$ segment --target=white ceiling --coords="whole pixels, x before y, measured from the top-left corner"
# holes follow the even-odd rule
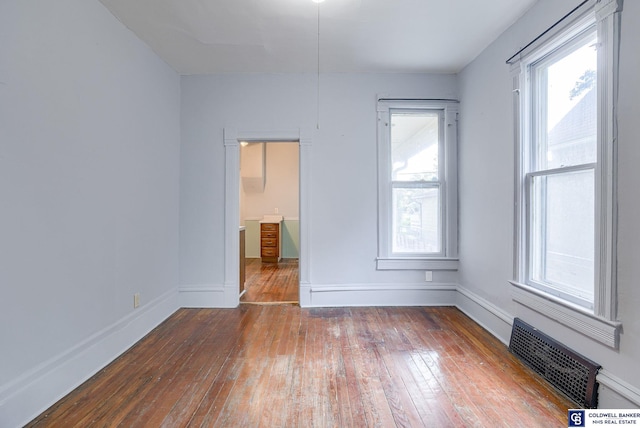
[[[321,72],[458,72],[538,0],[327,0],[319,5],[309,0],[100,0],[109,10],[177,71],[183,74],[205,74],[223,72],[316,72],[318,65],[318,44]]]

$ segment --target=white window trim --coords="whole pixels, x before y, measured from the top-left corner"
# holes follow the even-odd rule
[[[458,270],[458,218],[457,211],[458,207],[457,184],[457,145],[458,101],[452,100],[415,100],[385,99],[379,98],[377,112],[378,128],[378,247],[377,270]],[[416,256],[400,257],[392,255],[391,248],[391,193],[389,185],[390,149],[388,126],[390,109],[428,109],[444,111],[444,157],[445,171],[441,186],[443,234],[442,241],[443,253],[433,256]]]
[[[587,3],[574,18],[555,29],[512,63],[514,102],[514,134],[516,145],[515,225],[514,260],[513,300],[615,349],[619,348],[619,336],[621,325],[617,320],[616,255],[617,227],[616,191],[617,185],[616,167],[617,163],[616,154],[617,132],[616,124],[618,85],[618,48],[620,40],[620,14],[622,10],[622,0],[592,0]],[[593,313],[547,294],[525,284],[526,262],[526,207],[524,179],[530,159],[527,150],[523,150],[530,135],[529,121],[523,119],[530,117],[527,84],[527,65],[557,47],[560,43],[551,41],[556,36],[573,31],[577,33],[589,21],[593,22],[595,16],[598,38],[598,162],[596,166],[595,201],[596,206],[595,221],[595,288]]]

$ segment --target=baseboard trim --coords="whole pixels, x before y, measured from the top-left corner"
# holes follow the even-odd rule
[[[596,377],[598,382],[602,385],[629,402],[636,408],[640,408],[640,389],[632,385],[610,373],[605,369],[601,369]],[[608,396],[610,391],[600,391],[600,401],[608,400],[610,401],[616,399]],[[616,401],[615,406],[607,405],[607,408],[624,408]]]
[[[461,286],[457,286],[456,307],[497,338],[503,343],[508,345],[514,317],[510,314],[496,306],[480,296]]]
[[[305,308],[311,306],[311,291],[312,285],[307,282],[300,282],[299,295],[299,303],[301,307]]]
[[[229,291],[224,285],[217,285],[204,284],[200,285],[187,285],[179,287],[178,291],[180,307],[185,308],[224,308],[229,307],[227,302],[229,298],[227,295]]]
[[[43,363],[16,379],[0,387],[0,426],[5,427],[23,426],[64,396],[84,382],[123,353],[172,314],[179,308],[177,290],[171,289],[145,305],[61,354]]]
[[[360,306],[454,306],[457,284],[440,283],[428,284],[417,283],[413,284],[388,284],[317,284],[301,286],[300,293],[300,304],[304,307],[337,307]]]

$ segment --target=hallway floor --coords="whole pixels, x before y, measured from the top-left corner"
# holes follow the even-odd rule
[[[246,274],[245,289],[246,291],[240,299],[240,303],[269,304],[283,303],[294,304],[298,304],[299,300],[299,277],[298,270],[299,268],[298,259],[283,259],[278,263],[262,263],[260,258],[246,259]]]

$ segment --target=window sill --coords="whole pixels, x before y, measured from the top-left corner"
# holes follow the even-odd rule
[[[377,270],[441,270],[458,271],[459,259],[455,258],[377,258]]]
[[[608,346],[614,349],[618,349],[619,345],[619,335],[621,328],[621,323],[616,321],[611,321],[594,315],[581,308],[544,293],[529,286],[513,281],[509,281],[514,287],[512,291],[513,300],[539,313],[564,325],[582,334]]]

